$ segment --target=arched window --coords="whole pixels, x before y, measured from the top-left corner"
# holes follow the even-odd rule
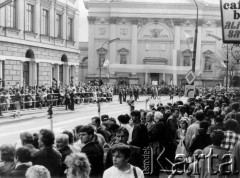
[[[23,68],[22,72],[23,70],[23,75],[24,81],[26,86],[29,86],[29,79],[30,71],[29,73],[30,69],[30,66],[28,61],[27,61],[23,63]],[[35,59],[35,55],[32,49],[28,49],[25,54],[25,57],[28,58]],[[37,76],[37,82],[38,80],[38,74]]]

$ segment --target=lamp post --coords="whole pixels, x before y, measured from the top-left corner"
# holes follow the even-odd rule
[[[99,59],[99,90],[100,88],[102,79],[101,74],[102,67],[101,63],[101,59],[103,54],[103,47],[105,44],[109,44],[115,41],[120,40],[120,38],[114,38],[116,39],[109,40],[103,43],[101,49],[100,55],[101,53],[101,55]]]
[[[192,70],[195,74],[196,57],[196,53],[197,43],[198,27],[198,5],[196,1],[197,0],[193,0],[195,4],[197,9],[196,18],[195,31],[194,46],[193,51],[192,66]]]

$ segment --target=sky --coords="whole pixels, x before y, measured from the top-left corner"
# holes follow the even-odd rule
[[[88,14],[88,10],[86,9],[84,5],[83,0],[80,0],[80,20],[79,39],[80,42],[87,42],[88,40],[88,22],[87,18]],[[210,3],[215,4],[219,4],[220,2],[220,0],[203,0],[204,1]],[[145,0],[148,1],[152,1],[150,0]],[[183,1],[181,0],[180,0],[178,1]],[[198,1],[202,1],[202,0],[200,0]],[[158,0],[160,1],[162,0]],[[172,0],[168,0],[170,1]]]

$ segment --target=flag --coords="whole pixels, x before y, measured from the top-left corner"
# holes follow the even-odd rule
[[[221,67],[227,68],[225,67],[227,67],[225,63],[222,61],[220,61],[221,65]]]
[[[193,37],[190,35],[186,33],[184,33],[186,41],[188,42],[186,43],[193,44]]]
[[[185,38],[187,42],[188,47],[190,51],[193,51],[193,37],[190,35],[186,33],[184,33]]]
[[[109,65],[109,60],[107,59],[105,59],[103,66],[105,67]]]

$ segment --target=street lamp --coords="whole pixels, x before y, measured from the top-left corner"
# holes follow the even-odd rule
[[[196,18],[195,32],[194,45],[193,51],[192,66],[192,70],[195,74],[195,68],[196,58],[196,54],[197,42],[198,28],[198,5],[196,1],[197,0],[193,0],[195,4],[197,9]]]
[[[99,60],[99,88],[101,85],[102,80],[101,73],[102,67],[101,63],[101,59],[103,54],[103,47],[105,44],[109,44],[115,41],[120,40],[120,38],[114,38],[116,39],[109,40],[104,42],[102,45],[100,55],[101,53]]]

